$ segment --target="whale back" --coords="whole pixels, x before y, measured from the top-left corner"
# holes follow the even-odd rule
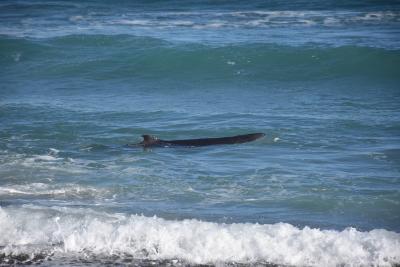
[[[214,145],[231,144],[237,144],[249,142],[262,138],[266,134],[262,133],[251,133],[253,134],[248,134],[233,136],[226,137],[208,138],[192,139],[174,140],[161,140],[154,136],[150,135],[142,135],[143,141],[137,144],[145,147],[158,146],[166,146],[164,147],[173,146],[181,146],[194,147]]]
[[[143,141],[141,143],[142,145],[147,146],[155,145],[158,141],[158,138],[154,137],[156,136],[148,135],[142,135],[143,139]]]
[[[240,135],[226,137],[208,138],[193,139],[175,140],[159,140],[165,143],[170,145],[191,146],[195,147],[204,146],[214,145],[231,144],[237,144],[249,142],[256,140],[265,136],[265,134],[263,133],[254,133],[250,134]]]

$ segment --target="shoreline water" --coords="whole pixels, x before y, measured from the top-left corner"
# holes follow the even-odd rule
[[[123,264],[149,261],[157,265],[162,264],[177,266],[183,265],[224,264],[252,264],[256,265],[270,263],[286,266],[320,265],[329,266],[336,266],[350,263],[357,266],[376,265],[383,266],[397,263],[400,257],[398,249],[400,234],[381,229],[368,232],[360,232],[353,228],[349,228],[339,231],[314,229],[307,227],[300,229],[289,224],[281,223],[265,225],[259,224],[226,224],[189,220],[180,221],[134,215],[128,216],[120,213],[109,214],[88,209],[60,208],[46,208],[28,205],[21,208],[2,208],[0,218],[3,234],[0,241],[8,245],[2,249],[2,263],[22,263],[30,261],[48,263],[61,259],[63,263],[76,260],[85,264],[93,264],[111,262]],[[22,224],[25,230],[19,230]],[[16,255],[14,248],[18,248]]]

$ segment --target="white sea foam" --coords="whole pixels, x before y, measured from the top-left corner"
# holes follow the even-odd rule
[[[50,170],[71,173],[82,173],[87,171],[87,166],[92,162],[88,160],[83,160],[67,158],[60,157],[59,154],[60,151],[54,148],[49,148],[48,153],[40,155],[35,154],[35,155],[22,154],[12,153],[7,153],[7,155],[3,160],[2,164],[2,168],[0,172],[10,170],[23,170],[31,169],[33,170],[46,169],[46,171]]]
[[[194,22],[186,20],[175,20],[177,21],[172,21],[170,24],[174,26],[190,26],[194,25]]]
[[[179,27],[184,26],[199,29],[230,27],[240,28],[241,27],[258,27],[286,25],[299,26],[311,26],[321,24],[327,26],[347,25],[350,23],[365,23],[388,22],[397,22],[400,18],[400,13],[389,11],[366,12],[316,11],[293,11],[289,10],[277,11],[263,11],[256,10],[252,11],[226,12],[220,12],[212,14],[201,12],[172,12],[163,14],[169,19],[159,20],[157,13],[153,14],[146,19],[142,19],[133,14],[127,15],[125,19],[112,20],[107,24],[129,25],[147,27]],[[202,17],[204,20],[197,19]]]
[[[34,157],[27,160],[28,162],[39,161],[52,161],[59,160],[62,158],[57,158],[51,155],[36,155],[38,156],[34,156]]]
[[[376,12],[372,12],[362,13],[358,14],[352,18],[353,20],[358,21],[356,20],[363,21],[398,21],[400,14],[400,13],[396,12],[388,11],[380,11]]]
[[[42,183],[29,183],[31,184],[12,185],[0,186],[0,196],[26,195],[37,196],[50,195],[55,196],[78,197],[85,197],[89,196],[93,198],[102,198],[112,195],[107,190],[88,186],[84,186],[73,184],[63,184],[54,185]]]
[[[84,20],[84,16],[80,15],[73,15],[75,16],[70,16],[69,19],[71,22],[78,22]]]
[[[324,17],[323,24],[327,26],[331,26],[340,25],[340,23],[341,23],[339,19],[332,17],[326,17],[325,19]]]
[[[57,155],[60,151],[57,149],[53,148],[49,148],[49,154],[52,155]]]
[[[232,262],[245,263],[266,262],[299,266],[367,266],[372,265],[387,266],[400,262],[400,234],[380,229],[373,230],[369,232],[360,232],[353,228],[348,228],[342,231],[313,229],[308,227],[301,229],[289,224],[281,223],[267,225],[251,224],[220,224],[195,220],[172,221],[154,217],[132,215],[97,213],[91,210],[63,208],[43,208],[31,206],[16,208],[0,208],[0,253],[11,255],[22,253],[46,253],[50,247],[51,253],[64,255],[80,253],[89,253],[102,256],[113,255],[127,255],[139,259],[159,260],[174,259],[196,264]]]
[[[128,25],[139,26],[148,26],[152,24],[150,20],[131,19],[130,19],[124,19],[120,20],[117,20],[109,23],[112,24]]]
[[[268,28],[274,29],[278,27],[307,27],[307,30],[315,29],[318,37],[319,25],[333,28],[345,26],[347,27],[391,23],[400,23],[400,11],[376,11],[372,12],[358,11],[343,11],[339,10],[329,11],[295,10],[267,11],[263,10],[241,11],[237,12],[225,11],[211,12],[205,11],[169,12],[158,12],[150,11],[142,13],[132,12],[117,14],[113,12],[90,12],[83,17],[84,12],[79,11],[75,14],[70,14],[67,20],[54,21],[46,17],[25,18],[18,22],[0,25],[0,34],[21,37],[27,37],[44,38],[64,36],[74,34],[128,34],[160,38],[158,34],[148,30],[155,29],[165,31],[161,37],[180,41],[188,39],[176,35],[175,30],[181,28],[199,30],[219,31],[221,29],[245,29],[250,28],[264,31]],[[261,34],[257,31],[246,31],[247,36],[259,42],[265,40],[270,41],[272,34]],[[372,45],[376,46],[375,38],[368,35],[371,39]],[[214,36],[220,36],[216,34],[207,36],[212,42]],[[337,42],[337,35],[333,34],[333,42]],[[199,35],[201,42],[205,40],[203,35]],[[228,41],[241,40],[223,38]],[[278,38],[277,41],[282,41],[278,36],[272,39]],[[193,35],[189,38],[193,42]],[[168,30],[173,30],[169,35]]]

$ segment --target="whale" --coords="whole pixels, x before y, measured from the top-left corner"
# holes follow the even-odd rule
[[[208,138],[191,139],[173,140],[164,140],[148,134],[142,135],[143,141],[139,143],[127,145],[130,146],[141,146],[146,148],[151,147],[172,147],[176,146],[193,147],[198,147],[215,145],[238,144],[254,141],[261,138],[266,135],[263,133],[252,133],[248,134],[224,137]]]

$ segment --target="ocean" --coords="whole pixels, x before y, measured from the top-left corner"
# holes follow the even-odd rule
[[[0,2],[0,265],[81,266],[199,266],[393,266],[400,264],[400,3],[396,1],[269,1],[226,1],[92,0],[88,1],[4,0]],[[232,136],[255,132],[266,133],[264,138],[244,144],[197,147],[157,147],[146,149],[125,145],[141,142],[141,134],[150,134],[166,140]]]

